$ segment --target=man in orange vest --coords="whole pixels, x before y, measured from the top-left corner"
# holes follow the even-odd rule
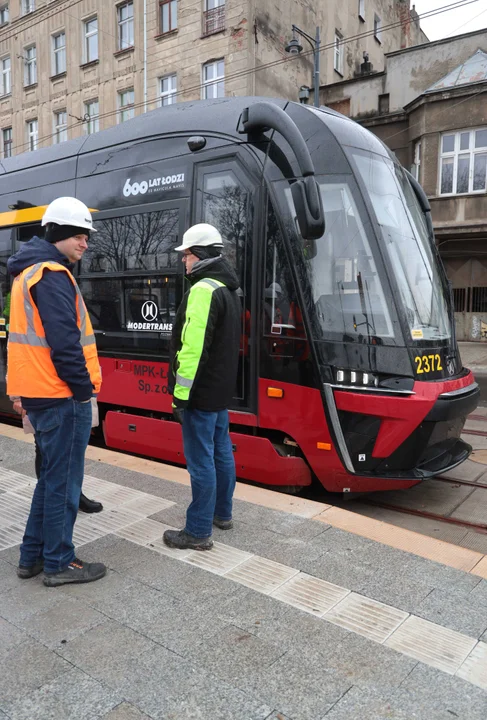
[[[7,394],[19,396],[32,424],[41,453],[42,463],[20,551],[20,562],[17,574],[22,579],[33,577],[44,570],[44,584],[49,587],[97,580],[106,574],[106,567],[101,563],[86,563],[76,558],[72,538],[79,503],[84,471],[84,458],[92,423],[91,397],[100,391],[101,375],[93,330],[83,299],[72,272],[74,265],[84,254],[92,227],[92,217],[86,205],[75,198],[63,197],[53,201],[47,208],[41,223],[46,227],[45,240],[35,237],[24,245],[8,262],[8,270],[15,278],[12,285],[8,352]]]

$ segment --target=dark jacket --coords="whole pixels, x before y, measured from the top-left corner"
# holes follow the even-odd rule
[[[192,288],[185,295],[176,315],[171,342],[171,353],[169,387],[175,406],[214,412],[228,409],[235,394],[241,329],[241,302],[235,291],[239,285],[236,275],[225,259],[218,257],[200,261],[193,266],[193,272],[187,276]]]
[[[61,379],[67,383],[75,399],[82,402],[91,398],[93,389],[80,342],[80,331],[77,325],[76,292],[72,282],[66,273],[46,270],[42,278],[32,289],[32,296],[40,315],[47,342],[51,349],[51,358],[57,373]],[[9,259],[7,266],[9,273],[16,276],[28,267],[41,262],[56,262],[71,270],[74,266],[55,246],[40,238],[35,237],[23,245],[18,252]],[[50,407],[63,401],[51,398],[22,398],[22,405],[26,410]]]

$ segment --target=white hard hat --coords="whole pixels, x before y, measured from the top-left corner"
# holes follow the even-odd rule
[[[279,283],[276,282],[272,282],[265,291],[264,296],[268,298],[272,298],[282,293],[282,289]]]
[[[205,223],[200,223],[191,227],[184,233],[182,245],[174,249],[177,251],[181,251],[196,246],[206,247],[211,246],[218,246],[223,248],[223,241],[220,232],[212,225]]]
[[[91,214],[88,208],[84,203],[77,199],[72,197],[60,197],[50,203],[45,212],[42,219],[42,226],[52,223],[59,225],[67,225],[86,229],[92,232],[97,232],[94,228]]]

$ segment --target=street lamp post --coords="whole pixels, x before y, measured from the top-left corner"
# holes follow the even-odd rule
[[[292,29],[293,36],[289,43],[285,46],[285,51],[293,56],[301,53],[303,49],[295,35],[298,34],[309,42],[313,50],[314,60],[314,105],[319,108],[319,95],[320,73],[320,30],[318,26],[316,29],[316,34],[314,39],[312,37],[297,26],[293,24]]]

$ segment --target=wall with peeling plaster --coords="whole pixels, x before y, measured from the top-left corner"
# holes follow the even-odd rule
[[[178,29],[161,36],[159,0],[147,0],[147,109],[158,106],[159,78],[164,75],[177,74],[178,101],[198,99],[201,95],[202,64],[222,57],[225,62],[225,95],[279,95],[297,101],[300,85],[313,85],[313,56],[289,58],[284,51],[293,22],[314,37],[316,25],[320,25],[322,36],[321,81],[328,83],[353,76],[363,59],[363,52],[367,51],[376,70],[384,67],[384,53],[419,42],[425,38],[409,14],[409,0],[366,0],[365,23],[358,16],[358,0],[248,0],[227,0],[224,7],[225,21],[221,31],[205,37],[202,32],[203,0],[178,0]],[[26,150],[26,122],[37,118],[39,125],[39,146],[52,144],[54,112],[68,112],[68,138],[79,137],[84,131],[82,120],[85,102],[98,99],[100,112],[100,130],[117,123],[117,100],[119,91],[134,88],[136,114],[143,112],[143,74],[144,68],[143,1],[134,0],[134,49],[117,54],[117,34],[116,3],[99,0],[81,0],[72,13],[70,0],[53,3],[48,0],[36,0],[36,11],[25,16],[20,16],[20,0],[9,0],[10,23],[0,29],[0,58],[10,55],[12,66],[12,93],[0,99],[0,129],[12,126],[14,153]],[[393,30],[383,30],[380,42],[372,36],[344,43],[343,77],[334,70],[334,35],[336,30],[346,38],[373,30],[374,14],[380,15],[383,27],[392,22],[399,23]],[[82,53],[82,19],[98,16],[99,38],[99,61],[84,67]],[[52,79],[50,35],[63,29],[66,35],[67,74]],[[36,43],[38,83],[26,91],[23,86],[23,53],[26,46]],[[304,50],[310,50],[309,45],[303,40]]]

